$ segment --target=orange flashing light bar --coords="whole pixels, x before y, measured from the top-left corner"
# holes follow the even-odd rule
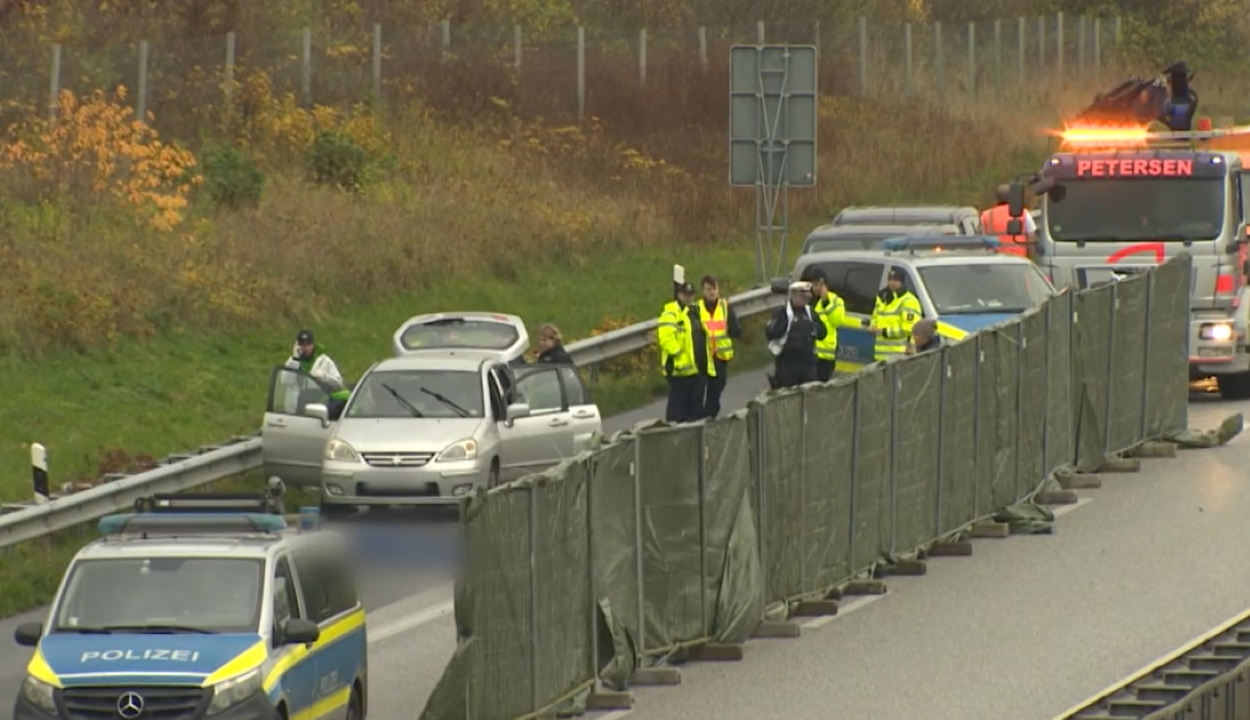
[[[1240,140],[1231,144],[1217,142],[1209,149],[1216,149],[1215,145],[1228,145],[1227,149],[1241,150],[1250,138],[1250,125],[1213,129],[1209,118],[1201,118],[1195,123],[1197,130],[1177,132],[1170,131],[1151,132],[1147,126],[1133,125],[1068,125],[1061,131],[1051,131],[1050,134],[1059,137],[1065,147],[1073,149],[1102,150],[1146,148],[1152,144],[1162,144],[1217,140],[1226,138]]]

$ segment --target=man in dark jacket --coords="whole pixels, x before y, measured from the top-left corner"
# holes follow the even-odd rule
[[[765,330],[770,350],[776,359],[774,374],[770,382],[774,388],[793,387],[817,380],[816,342],[826,337],[828,331],[825,325],[816,318],[810,306],[811,282],[800,281],[790,284],[789,303],[774,314]]]
[[[919,320],[912,330],[912,337],[907,347],[906,354],[913,355],[941,348],[941,340],[936,331],[936,321],[931,318]]]

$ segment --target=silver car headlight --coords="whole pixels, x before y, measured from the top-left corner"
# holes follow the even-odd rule
[[[219,713],[240,703],[247,700],[262,690],[262,681],[259,667],[232,679],[224,681],[213,686],[213,695],[207,713],[210,715]]]
[[[57,710],[54,698],[55,686],[31,676],[27,676],[21,687],[21,693],[23,698],[32,705],[51,715],[57,715]]]
[[[354,448],[347,443],[337,439],[332,439],[326,444],[323,456],[325,460],[345,462],[361,462],[360,456]]]
[[[472,460],[477,458],[478,450],[478,442],[470,437],[456,442],[444,449],[437,457],[437,461],[457,461]]]

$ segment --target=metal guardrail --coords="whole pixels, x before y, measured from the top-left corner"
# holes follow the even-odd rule
[[[1250,609],[1193,640],[1182,647],[1058,716],[1053,720],[1201,720],[1219,718],[1226,720],[1246,720],[1250,717],[1245,700],[1244,684],[1250,671]],[[1244,685],[1235,692],[1229,686]]]
[[[55,498],[45,504],[35,505],[0,515],[0,549],[95,520],[105,515],[130,508],[136,499],[154,493],[178,492],[202,486],[262,467],[262,444],[258,433],[204,448],[195,453],[171,456],[154,469],[120,478],[83,491]],[[566,349],[577,366],[593,368],[597,364],[643,350],[653,342],[658,322],[652,319],[569,344]],[[759,314],[780,306],[784,301],[784,296],[773,294],[768,287],[750,291],[728,298],[739,318]]]

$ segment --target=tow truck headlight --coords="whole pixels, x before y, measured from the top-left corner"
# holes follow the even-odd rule
[[[213,694],[207,713],[210,715],[219,713],[244,701],[261,691],[262,683],[259,668],[232,679],[216,684],[212,689]]]
[[[1233,335],[1233,330],[1231,325],[1227,323],[1213,323],[1209,324],[1204,324],[1200,329],[1200,338],[1204,340],[1221,341],[1227,341],[1232,339]]]
[[[476,459],[478,449],[478,445],[476,440],[470,438],[458,441],[449,446],[440,453],[437,459],[439,461],[459,461]]]
[[[57,710],[54,698],[54,687],[50,684],[28,675],[21,687],[21,693],[23,698],[32,705],[51,715],[57,715]]]
[[[347,443],[336,439],[332,439],[325,445],[324,456],[325,460],[345,462],[360,462],[361,458],[355,449]]]

